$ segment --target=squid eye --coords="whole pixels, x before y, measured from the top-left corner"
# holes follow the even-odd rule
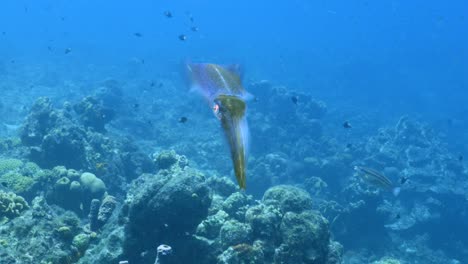
[[[214,103],[212,108],[213,112],[217,119],[218,118],[220,121],[222,117],[222,113],[220,111],[220,105],[216,103]]]
[[[219,113],[219,105],[215,103],[212,108],[214,113],[217,114]]]

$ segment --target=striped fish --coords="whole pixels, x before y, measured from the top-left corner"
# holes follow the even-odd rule
[[[198,64],[189,63],[187,67],[191,82],[191,91],[199,92],[211,106],[214,114],[220,121],[225,135],[230,147],[231,157],[233,162],[234,170],[238,183],[241,189],[246,189],[246,164],[249,141],[249,132],[246,117],[246,101],[252,96],[243,89],[241,81],[241,75],[238,66],[223,66],[215,64],[205,63],[196,63]]]
[[[365,181],[371,184],[386,190],[392,191],[392,193],[396,196],[398,195],[401,190],[401,188],[399,187],[395,187],[394,185],[386,176],[375,170],[370,168],[359,166],[355,166],[354,168],[358,173],[358,175],[362,177]]]

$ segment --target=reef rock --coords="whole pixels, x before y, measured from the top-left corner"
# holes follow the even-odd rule
[[[142,263],[138,252],[153,251],[154,244],[165,243],[178,248],[178,253],[173,258],[182,257],[188,251],[195,255],[194,249],[189,247],[191,237],[187,234],[193,234],[200,223],[207,217],[211,199],[210,191],[206,185],[204,176],[192,170],[176,171],[161,170],[157,175],[144,175],[135,182],[129,193],[126,204],[128,208],[128,223],[126,227],[126,241],[125,250],[131,262]]]
[[[278,207],[282,213],[291,212],[301,212],[305,210],[310,210],[312,205],[312,200],[310,196],[307,192],[302,189],[292,186],[284,185],[280,185],[271,188],[266,191],[263,197],[263,202],[267,205],[273,205]]]
[[[74,106],[74,110],[79,116],[85,127],[89,127],[94,129],[100,132],[105,132],[105,125],[113,119],[116,113],[111,108],[105,107],[95,98],[91,96],[89,96],[82,99],[82,101]]]

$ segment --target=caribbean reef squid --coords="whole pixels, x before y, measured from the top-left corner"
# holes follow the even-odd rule
[[[224,133],[229,145],[236,178],[240,188],[245,190],[246,186],[246,170],[247,156],[249,141],[249,131],[246,116],[247,107],[246,102],[251,96],[243,87],[241,81],[241,75],[238,65],[226,66],[207,63],[188,63],[187,67],[191,82],[191,90],[200,93],[208,102],[211,106],[214,114],[220,120]]]

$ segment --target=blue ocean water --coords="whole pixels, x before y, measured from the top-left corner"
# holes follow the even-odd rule
[[[446,3],[435,1],[209,1],[126,1],[4,0],[0,5],[0,177],[2,190],[24,198],[30,209],[0,211],[0,263],[32,263],[19,248],[31,239],[53,241],[64,253],[62,258],[38,249],[30,252],[32,259],[42,256],[41,263],[117,263],[128,259],[132,263],[155,263],[157,245],[166,243],[174,246],[169,263],[468,263],[467,201],[468,111],[468,2],[457,0]],[[250,145],[246,164],[247,190],[238,191],[226,135],[210,108],[198,94],[189,91],[191,81],[185,69],[189,63],[213,63],[225,68],[238,64],[243,86],[254,98],[247,101],[246,119],[250,130]],[[306,231],[319,222],[310,209],[325,219],[327,238],[310,241],[290,234],[298,222],[303,221]],[[374,169],[402,190],[395,198],[381,180],[370,184],[354,170],[355,165]],[[7,233],[15,226],[30,226],[39,206],[53,218],[73,216],[79,224],[67,219],[48,224],[46,219],[23,232]],[[167,204],[152,197],[181,197],[174,186],[204,198],[193,204],[182,198]],[[115,255],[106,259],[95,252],[108,250],[110,230],[121,230]],[[111,208],[109,215],[93,224],[93,198],[97,207]],[[188,214],[193,221],[185,226],[179,217],[158,219],[162,207],[169,215]],[[282,232],[265,235],[256,229],[266,229],[269,222]],[[32,235],[48,229],[59,230],[50,237]],[[312,204],[295,202],[296,191]],[[273,209],[258,209],[277,206],[278,217],[273,219]],[[5,194],[3,205],[16,199]],[[75,241],[87,237],[86,247]],[[298,214],[296,223],[290,219],[291,214]],[[282,189],[285,184],[299,189]],[[184,204],[194,205],[191,212]],[[251,230],[244,235],[238,230]]]

